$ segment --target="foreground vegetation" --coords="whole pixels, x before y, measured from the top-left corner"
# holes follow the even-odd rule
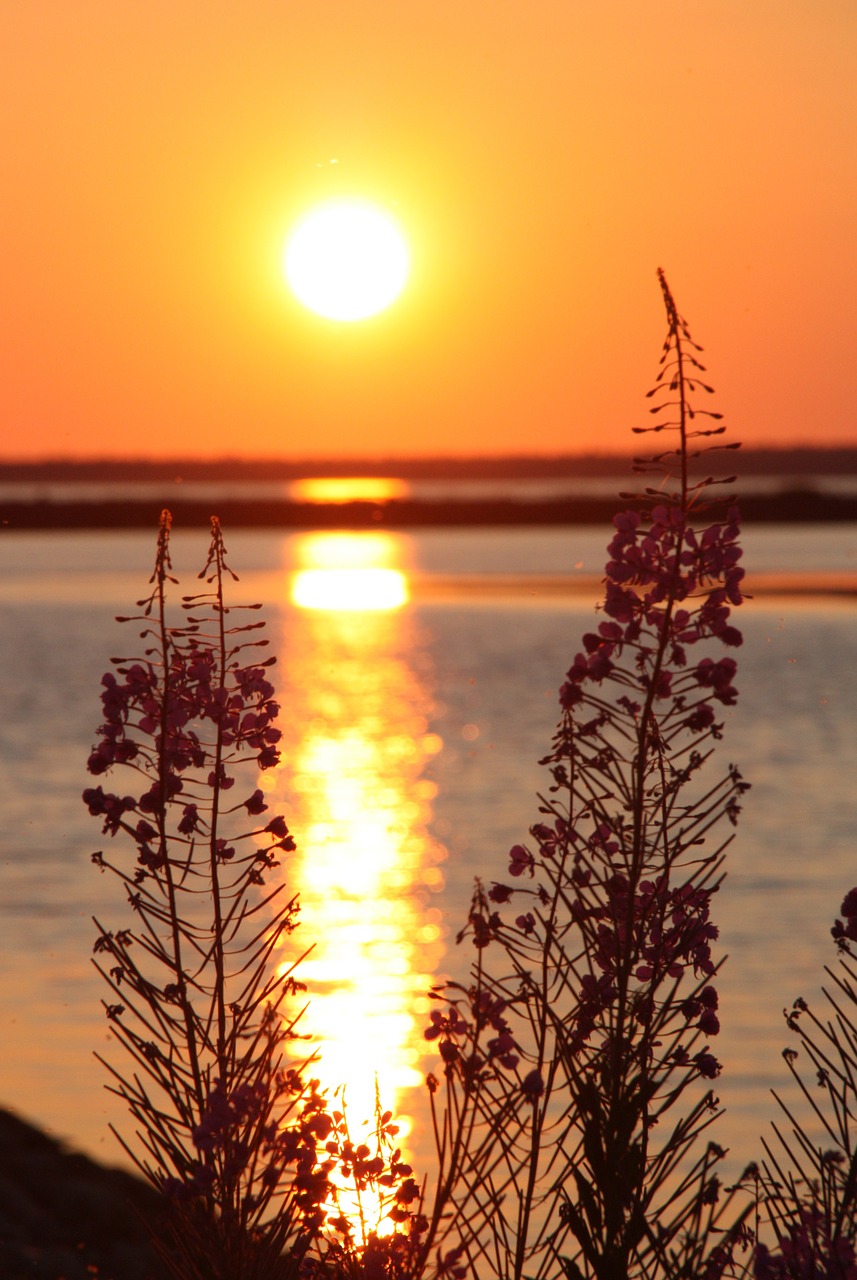
[[[535,823],[488,884],[478,883],[459,941],[473,950],[469,981],[438,987],[426,1037],[439,1052],[427,1084],[437,1153],[434,1169],[415,1174],[398,1149],[396,1119],[379,1103],[372,1142],[354,1142],[340,1097],[322,1093],[299,1027],[305,997],[299,960],[284,973],[273,962],[281,941],[296,930],[298,901],[282,877],[295,841],[282,816],[270,813],[256,774],[278,762],[277,706],[261,627],[227,599],[231,573],[217,519],[199,592],[182,597],[178,621],[171,609],[170,516],[162,516],[151,591],[128,620],[140,630],[139,649],[103,677],[103,722],[88,764],[93,775],[125,779],[115,791],[90,786],[83,798],[122,849],[93,858],[122,883],[130,915],[121,930],[98,924],[95,958],[109,990],[104,1008],[124,1058],[107,1069],[134,1122],[125,1149],[163,1199],[151,1229],[164,1267],[180,1280],[250,1280],[301,1275],[520,1280],[714,1280],[729,1276],[857,1277],[857,1154],[855,1150],[857,889],[846,895],[832,933],[839,953],[822,1017],[799,1001],[787,1019],[800,1047],[786,1056],[806,1109],[786,1116],[737,1185],[722,1182],[724,1120],[712,1084],[720,1074],[716,897],[747,784],[736,766],[718,764],[723,709],[734,704],[740,632],[731,616],[743,601],[739,514],[727,495],[732,481],[707,474],[727,442],[696,346],[661,273],[667,330],[646,429],[663,447],[635,460],[642,488],[614,518],[601,611],[566,672]]]

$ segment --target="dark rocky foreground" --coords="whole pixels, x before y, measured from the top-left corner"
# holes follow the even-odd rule
[[[156,1215],[160,1199],[153,1189],[126,1172],[101,1166],[81,1154],[73,1153],[31,1125],[9,1113],[0,1111],[0,1278],[8,1280],[164,1280],[142,1218]]]

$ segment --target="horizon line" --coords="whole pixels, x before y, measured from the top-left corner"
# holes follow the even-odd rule
[[[355,467],[364,472],[366,468],[405,468],[412,470],[442,466],[453,468],[506,466],[518,463],[533,467],[582,462],[624,465],[646,451],[631,445],[625,449],[587,449],[541,452],[519,450],[501,453],[371,454],[348,454],[294,457],[282,454],[255,455],[240,453],[224,453],[215,455],[63,454],[23,457],[0,457],[0,471],[33,470],[52,468],[71,469],[133,467],[173,469],[187,467],[206,469],[237,465],[243,469],[269,467],[307,474],[306,468],[327,471],[331,468]],[[802,457],[857,454],[857,442],[850,443],[752,444],[712,443],[704,452],[739,451],[742,457],[798,455]]]

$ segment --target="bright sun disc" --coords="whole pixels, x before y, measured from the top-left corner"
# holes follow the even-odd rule
[[[409,255],[406,242],[395,221],[382,210],[366,202],[354,200],[339,200],[317,207],[300,220],[289,237],[284,258],[284,270],[289,286],[302,304],[323,317],[340,321],[360,320],[376,314],[390,305],[402,291],[409,272]]]

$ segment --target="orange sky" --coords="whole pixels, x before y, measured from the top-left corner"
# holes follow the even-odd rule
[[[654,271],[661,264],[699,341],[732,429],[749,444],[857,442],[857,6],[850,0],[269,0],[30,0],[0,6],[2,349],[0,456],[248,454],[286,456],[626,450],[629,427],[642,421],[665,325]],[[373,198],[394,210],[412,242],[413,272],[406,294],[382,316],[349,326],[315,318],[289,296],[279,269],[289,223],[313,201],[339,192]]]

